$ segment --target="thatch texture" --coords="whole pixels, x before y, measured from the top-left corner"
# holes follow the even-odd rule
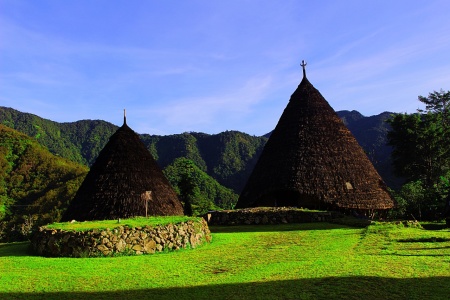
[[[137,134],[124,122],[123,126],[118,129],[111,137],[109,141],[100,153],[63,217],[63,221],[68,221],[74,219],[78,221],[126,218],[137,216],[150,216],[183,215],[183,208],[174,191],[158,165]]]
[[[392,208],[394,204],[385,184],[354,137],[321,94],[308,80],[304,74],[303,79],[291,98],[280,119],[275,129],[272,133],[237,203],[236,208],[240,208],[264,206],[292,206],[316,209],[344,208],[362,210],[387,209]]]

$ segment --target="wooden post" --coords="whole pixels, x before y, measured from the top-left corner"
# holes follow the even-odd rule
[[[147,219],[148,215],[148,200],[145,200],[145,216]]]
[[[142,199],[145,203],[145,217],[148,217],[148,202],[152,200],[153,200],[152,197],[152,191],[145,191],[141,196]]]

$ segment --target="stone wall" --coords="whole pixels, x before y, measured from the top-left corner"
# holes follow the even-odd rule
[[[329,222],[337,218],[343,217],[340,213],[336,212],[322,211],[312,211],[295,208],[283,207],[268,207],[264,208],[250,208],[235,210],[214,211],[207,214],[204,217],[210,225],[258,225],[271,224],[294,223],[323,222]]]
[[[188,221],[176,224],[171,224],[153,227],[149,226],[131,228],[127,226],[122,226],[112,229],[99,230],[95,229],[88,231],[79,232],[62,230],[49,229],[42,227],[34,235],[32,239],[31,244],[33,251],[39,255],[55,257],[90,257],[124,255],[136,255],[166,251],[171,251],[183,248],[194,248],[203,243],[211,241],[211,235],[208,225],[204,219],[197,221]]]

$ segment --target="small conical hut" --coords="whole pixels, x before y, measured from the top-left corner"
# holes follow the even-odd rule
[[[124,124],[112,135],[94,163],[63,217],[63,221],[68,221],[74,219],[78,221],[126,218],[137,216],[152,216],[183,215],[183,208],[175,192],[155,160],[137,135],[126,123],[126,117],[124,117]]]
[[[320,93],[307,79],[305,69],[306,64],[302,62],[303,70],[303,78],[300,84],[291,97],[289,102],[264,148],[262,153],[237,202],[236,208],[258,207],[265,206],[289,206],[318,209],[382,210],[392,208],[394,204],[385,184],[354,137],[329,104]]]

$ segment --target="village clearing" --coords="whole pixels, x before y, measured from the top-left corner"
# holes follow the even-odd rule
[[[0,244],[0,299],[447,299],[450,292],[450,230],[442,224],[423,224],[424,228],[406,227],[402,224],[380,223],[361,228],[329,223],[212,227],[213,241],[198,248],[150,255],[101,258],[44,258],[28,254],[28,243]]]

